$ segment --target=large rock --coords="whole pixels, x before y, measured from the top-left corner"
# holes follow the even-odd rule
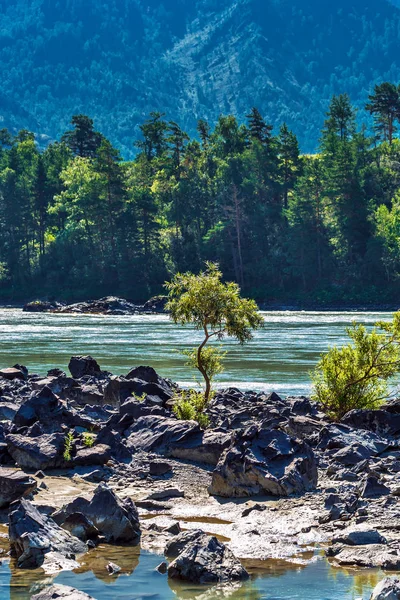
[[[374,589],[370,598],[370,600],[400,600],[400,580],[396,577],[387,577],[380,582]]]
[[[63,556],[67,559],[74,559],[77,554],[83,553],[88,549],[85,544],[62,529],[49,517],[43,515],[27,500],[23,498],[21,500],[11,505],[9,515],[9,536],[12,555],[18,559],[17,563],[20,568],[36,568],[42,565],[47,554],[52,553]]]
[[[9,367],[11,368],[6,368],[0,369],[0,377],[1,377],[8,380],[12,380],[16,379],[25,380],[26,378],[26,374],[22,369],[15,367]]]
[[[239,439],[237,444],[224,452],[212,476],[212,482],[209,488],[209,494],[225,497],[243,497],[261,494],[280,496],[289,496],[295,494],[299,494],[315,489],[318,480],[316,460],[312,449],[304,442],[297,440],[278,430],[268,431],[254,427],[249,430]]]
[[[329,549],[327,555],[333,557],[334,563],[340,566],[354,566],[366,568],[381,568],[385,570],[400,570],[400,555],[397,549],[391,548],[385,545],[376,544],[355,546],[342,546],[340,544]]]
[[[93,597],[83,592],[77,590],[69,586],[57,584],[53,584],[53,585],[32,596],[31,595],[31,600],[95,600]]]
[[[95,376],[101,374],[101,370],[98,364],[95,359],[90,356],[73,356],[70,360],[68,367],[70,371],[73,378],[79,379],[87,375],[91,376]]]
[[[12,469],[0,468],[0,508],[6,507],[13,502],[18,499],[29,494],[37,488],[37,484],[36,480],[22,472]]]
[[[355,530],[337,536],[333,539],[333,543],[341,543],[346,545],[353,546],[377,544],[386,544],[387,540],[376,530]]]
[[[63,456],[65,447],[65,435],[61,433],[55,433],[53,434],[44,434],[37,437],[30,438],[19,434],[8,434],[6,437],[7,448],[9,453],[19,467],[38,470],[42,470],[61,467],[65,465],[65,461]]]
[[[384,410],[377,410],[359,409],[350,411],[342,418],[341,422],[355,428],[370,431],[382,436],[395,436],[399,434],[400,430],[400,414],[398,414]]]
[[[146,416],[138,419],[127,432],[129,444],[136,451],[140,450],[148,452],[155,452],[160,454],[169,455],[169,449],[178,444],[183,444],[201,431],[199,425],[193,421],[181,421],[174,418],[169,418],[161,416]]]
[[[78,450],[76,454],[73,458],[74,465],[81,466],[89,466],[104,465],[110,460],[111,456],[111,449],[108,445],[102,444],[95,444],[94,446],[90,447],[83,448]]]
[[[170,443],[166,454],[175,458],[214,465],[217,465],[223,452],[232,445],[233,433],[218,429],[197,432],[190,436],[178,441]]]
[[[239,561],[225,545],[214,537],[203,534],[193,541],[186,544],[177,558],[168,567],[168,578],[181,580],[196,583],[207,584],[243,580],[249,577],[247,572]]]
[[[45,386],[39,391],[34,392],[29,399],[22,404],[16,414],[13,421],[16,427],[30,426],[37,421],[48,422],[58,421],[63,411],[64,406],[57,396],[53,393],[49,387]]]
[[[121,500],[106,484],[102,483],[97,488],[91,500],[82,497],[78,497],[53,515],[54,520],[61,526],[71,514],[81,513],[91,521],[101,535],[105,537],[108,542],[138,544],[141,536],[138,513],[134,503],[129,499]]]

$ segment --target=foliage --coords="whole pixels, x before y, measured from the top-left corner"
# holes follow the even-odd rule
[[[72,459],[72,454],[74,439],[74,435],[72,431],[69,431],[65,436],[63,457],[66,462],[70,462]]]
[[[376,409],[388,395],[388,380],[400,370],[400,312],[396,312],[391,323],[378,322],[371,332],[360,324],[353,323],[352,327],[346,330],[351,342],[341,348],[333,347],[320,360],[313,375],[314,399],[321,403],[324,410],[333,418],[338,420],[349,411],[355,409]]]
[[[172,320],[182,325],[193,324],[197,330],[201,330],[204,334],[204,338],[200,345],[189,353],[190,363],[198,369],[205,381],[205,399],[207,403],[210,397],[212,378],[222,370],[221,360],[223,356],[216,348],[206,348],[206,344],[213,338],[221,340],[226,336],[234,338],[242,344],[252,340],[252,331],[262,326],[263,320],[257,311],[257,304],[252,300],[240,298],[240,288],[235,282],[223,283],[222,274],[217,264],[208,262],[205,271],[196,276],[190,272],[183,274],[178,273],[171,282],[166,284],[169,295],[169,299],[166,306]]]
[[[209,424],[209,418],[204,412],[208,402],[206,399],[204,394],[195,390],[185,390],[180,392],[174,399],[173,411],[179,420],[192,420],[197,421],[202,428],[207,428]]]
[[[219,264],[224,280],[237,282],[244,295],[263,303],[325,305],[396,302],[400,292],[400,231],[399,222],[400,174],[400,140],[395,137],[400,115],[392,110],[391,140],[386,126],[374,139],[357,127],[356,111],[347,93],[333,96],[322,130],[319,154],[301,155],[297,137],[286,124],[276,131],[255,106],[250,111],[244,124],[232,115],[221,115],[215,126],[204,120],[198,122],[198,139],[190,138],[179,124],[154,111],[139,128],[138,155],[132,162],[123,162],[119,153],[88,116],[76,115],[62,140],[40,150],[32,133],[23,129],[16,135],[4,129],[0,131],[0,300],[23,301],[33,297],[72,301],[118,294],[139,303],[163,292],[163,283],[178,273],[199,272],[206,261]],[[363,114],[374,108],[373,117],[386,123],[383,89],[398,89],[397,84],[379,84]]]
[[[83,445],[89,448],[93,447],[96,437],[96,435],[92,433],[88,432],[83,432],[82,437]]]

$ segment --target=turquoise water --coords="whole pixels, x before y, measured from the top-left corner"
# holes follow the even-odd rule
[[[90,565],[79,572],[64,572],[54,578],[54,582],[72,586],[91,595],[98,600],[213,600],[219,598],[239,600],[354,600],[361,598],[368,600],[372,589],[383,575],[380,571],[348,572],[331,568],[325,560],[319,559],[306,567],[280,563],[272,563],[268,569],[258,570],[250,569],[252,576],[250,581],[227,588],[220,589],[201,586],[173,583],[155,570],[163,557],[143,551],[139,554],[134,553],[119,562],[114,553],[113,559],[122,566],[122,573],[119,577],[109,576],[105,569],[105,564],[100,561],[96,566]],[[10,571],[9,565],[5,563],[0,568],[0,600],[27,600],[45,584],[49,585],[53,582],[51,577],[45,577],[41,571],[22,572]]]
[[[18,363],[28,366],[31,372],[45,374],[48,369],[55,367],[67,369],[69,358],[74,354],[90,354],[97,359],[101,367],[117,374],[125,374],[133,365],[150,364],[162,375],[187,385],[193,384],[192,375],[179,351],[190,347],[200,340],[200,334],[189,327],[175,326],[165,315],[107,316],[48,314],[33,314],[14,309],[0,309],[0,367],[8,366]],[[219,386],[234,385],[242,388],[274,391],[284,394],[302,394],[310,392],[309,372],[315,365],[320,355],[331,345],[345,343],[345,329],[354,319],[370,326],[379,319],[389,320],[391,313],[318,312],[264,312],[265,327],[256,333],[253,340],[244,347],[232,342],[226,343],[228,354],[225,361],[225,371],[219,378]]]

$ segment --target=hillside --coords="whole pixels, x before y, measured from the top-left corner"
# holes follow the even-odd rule
[[[41,135],[44,143],[48,137],[54,139],[65,129],[72,114],[84,111],[94,117],[97,127],[117,143],[126,158],[133,153],[133,141],[138,135],[138,124],[152,109],[162,110],[190,133],[194,132],[196,118],[205,118],[214,121],[220,113],[232,113],[243,119],[251,106],[257,105],[270,122],[278,124],[285,120],[299,136],[302,149],[309,152],[315,149],[326,109],[333,93],[348,92],[357,107],[362,106],[374,82],[385,80],[400,81],[399,49],[400,10],[386,0],[337,0],[329,5],[316,0],[106,0],[0,0],[0,72],[2,84],[0,102],[3,125],[17,129],[25,127]]]

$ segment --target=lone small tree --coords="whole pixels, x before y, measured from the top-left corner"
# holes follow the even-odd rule
[[[334,419],[340,420],[348,411],[355,409],[376,409],[389,395],[388,380],[400,370],[400,312],[396,312],[391,322],[378,322],[370,333],[363,325],[354,323],[346,330],[351,342],[341,348],[333,347],[322,357],[312,375],[313,385],[313,399],[320,402],[324,410]]]
[[[263,326],[263,319],[258,312],[258,307],[253,300],[241,298],[239,286],[234,282],[224,283],[218,264],[207,262],[205,271],[197,275],[191,273],[177,274],[170,283],[166,284],[169,296],[166,307],[170,314],[170,318],[176,323],[183,324],[192,324],[204,333],[204,337],[200,345],[189,353],[190,362],[196,367],[203,377],[205,382],[205,401],[208,402],[211,390],[211,383],[214,376],[222,370],[222,354],[217,348],[205,347],[212,338],[220,340],[226,336],[236,339],[241,345],[252,339],[252,331]]]

